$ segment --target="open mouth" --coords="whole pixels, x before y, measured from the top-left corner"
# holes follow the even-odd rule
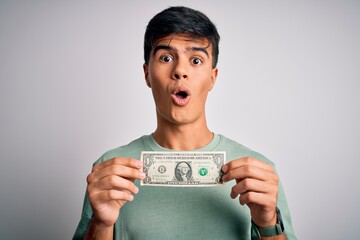
[[[181,99],[184,99],[188,97],[188,93],[185,91],[180,91],[174,94],[176,95],[176,96]]]
[[[188,90],[183,88],[178,88],[173,92],[172,97],[175,104],[179,106],[184,106],[188,103],[190,98],[190,94]]]

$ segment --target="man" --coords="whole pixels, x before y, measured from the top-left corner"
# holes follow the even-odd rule
[[[184,162],[181,162],[176,166],[175,171],[175,176],[178,181],[189,181],[191,178],[191,168],[188,163]]]
[[[295,239],[285,197],[272,163],[263,156],[221,135],[212,133],[207,127],[205,111],[205,104],[208,93],[214,86],[217,76],[218,43],[220,38],[214,25],[205,15],[195,10],[183,7],[172,7],[157,14],[148,24],[145,35],[144,52],[145,63],[143,67],[146,84],[151,88],[156,107],[157,127],[154,133],[140,138],[126,145],[107,152],[95,163],[91,173],[87,177],[88,185],[81,220],[73,239],[141,239],[172,239]],[[145,176],[141,169],[143,165],[139,160],[141,151],[226,151],[227,163],[222,167],[223,179],[226,183],[224,187],[194,188],[148,187],[140,186],[138,180],[142,180]]]

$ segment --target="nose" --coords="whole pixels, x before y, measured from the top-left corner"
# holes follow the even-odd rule
[[[189,77],[188,76],[187,70],[185,64],[180,61],[178,61],[176,65],[175,65],[173,70],[172,77],[175,80],[181,80],[181,79],[185,80]]]

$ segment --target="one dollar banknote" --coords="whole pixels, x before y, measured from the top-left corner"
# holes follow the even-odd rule
[[[157,152],[154,151],[150,152],[141,152],[141,160],[143,163],[143,171],[146,175],[145,179],[141,181],[141,185],[146,186],[160,186],[183,187],[194,187],[215,186],[222,185],[222,173],[221,169],[226,160],[226,152]]]

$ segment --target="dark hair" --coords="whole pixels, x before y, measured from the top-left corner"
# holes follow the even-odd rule
[[[212,67],[216,67],[218,59],[219,49],[219,43],[220,37],[215,26],[206,15],[196,10],[185,7],[170,7],[155,15],[150,21],[147,26],[144,38],[144,59],[146,64],[149,63],[151,51],[156,40],[171,34],[183,33],[202,38],[206,38],[212,46],[212,54],[213,58]]]

